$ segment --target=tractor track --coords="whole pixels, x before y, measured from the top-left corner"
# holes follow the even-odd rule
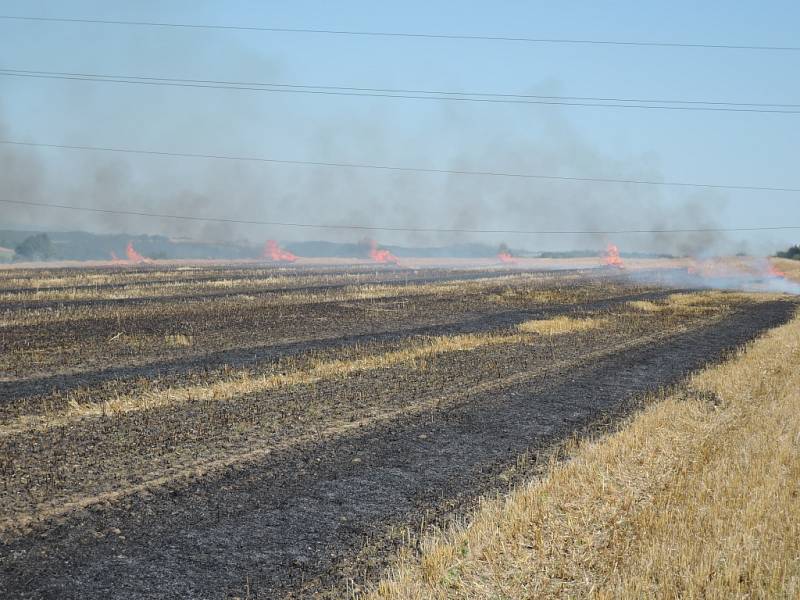
[[[261,278],[278,277],[329,278],[350,277],[355,279],[348,285],[357,285],[361,284],[378,285],[407,278],[410,284],[424,279],[428,281],[465,279],[488,276],[491,272],[465,270],[460,272],[426,269],[379,269],[322,271],[316,270],[294,270],[290,271],[255,268],[249,271],[230,273],[223,270],[215,276],[190,277],[176,277],[173,271],[155,271],[164,274],[165,278],[158,278],[96,284],[56,285],[50,286],[0,287],[0,294],[21,294],[43,292],[81,291],[86,290],[106,291],[136,287],[151,287],[166,283],[179,283],[189,285],[200,285],[222,281],[248,281]],[[591,271],[591,268],[575,268],[555,271],[551,269],[520,269],[497,271],[496,276],[515,274],[579,273]],[[439,272],[439,276],[424,276],[432,272]],[[375,278],[383,275],[383,279]]]
[[[570,367],[540,374],[523,372],[503,386],[485,388],[456,403],[443,402],[419,413],[414,411],[276,451],[245,465],[236,465],[180,485],[157,489],[145,497],[133,495],[124,503],[86,509],[55,524],[35,526],[30,533],[9,541],[4,548],[0,589],[9,598],[152,598],[175,597],[222,598],[243,595],[245,586],[260,598],[307,597],[317,594],[343,597],[351,578],[360,584],[381,572],[394,547],[383,534],[392,526],[418,529],[422,522],[442,523],[473,505],[477,497],[502,487],[497,477],[528,451],[546,448],[611,416],[617,418],[633,409],[643,394],[680,383],[688,373],[725,357],[727,353],[768,329],[788,321],[798,305],[788,301],[767,301],[741,306],[713,322],[684,330],[667,330],[599,352],[588,353]],[[366,542],[372,543],[369,553],[361,552]]]
[[[452,282],[500,279],[515,275],[540,275],[554,271],[509,271],[487,272],[483,271],[451,274],[442,274],[437,276],[380,278],[369,280],[327,284],[289,286],[258,288],[244,286],[237,289],[199,293],[195,292],[165,295],[99,299],[95,298],[68,300],[19,301],[9,300],[0,300],[0,311],[12,312],[39,310],[67,310],[71,308],[89,307],[132,306],[148,304],[170,304],[217,300],[245,295],[252,296],[263,296],[302,292],[307,293],[321,293],[366,285],[385,286],[425,285]],[[584,272],[586,269],[574,269],[574,273]],[[96,289],[93,285],[86,289]]]
[[[509,310],[471,314],[465,318],[448,322],[440,320],[435,324],[412,325],[397,329],[382,330],[369,323],[362,325],[362,331],[345,333],[328,337],[285,341],[244,348],[235,348],[133,365],[123,365],[77,372],[5,381],[0,381],[0,398],[8,402],[27,397],[57,392],[65,392],[75,388],[98,385],[112,380],[178,376],[194,371],[208,371],[224,367],[241,368],[317,350],[348,347],[366,343],[391,343],[415,337],[482,333],[493,330],[513,327],[524,321],[568,314],[608,310],[630,301],[643,300],[660,300],[671,294],[688,290],[670,289],[671,290],[625,294],[600,300],[570,304],[560,304],[522,310]]]

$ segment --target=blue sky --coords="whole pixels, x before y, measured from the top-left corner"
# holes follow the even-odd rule
[[[798,187],[797,160],[798,115],[499,105],[138,87],[106,84],[0,78],[0,125],[6,137],[33,141],[123,146],[184,152],[223,153],[307,160],[364,161],[446,168],[496,169],[582,176],[648,178],[731,184]],[[0,49],[4,68],[331,85],[569,95],[781,103],[800,103],[799,52],[596,46],[352,37],[0,21]],[[358,173],[257,165],[211,165],[207,162],[27,151],[0,165],[7,172],[4,192],[102,206],[138,207],[247,218],[401,225],[573,229],[577,228],[800,225],[800,198],[794,194],[641,189],[631,186],[559,184]],[[517,2],[368,3],[140,2],[133,3],[28,1],[0,3],[0,13],[8,14],[358,30],[411,31],[539,37],[700,42],[716,44],[797,45],[800,5],[794,2],[755,3]],[[353,234],[189,226],[141,219],[89,219],[83,215],[14,210],[1,220],[20,227],[29,224],[218,237],[353,238]],[[679,250],[771,250],[800,238],[800,231],[669,241]],[[508,238],[512,245],[534,247],[588,246],[604,239]],[[387,241],[437,244],[456,241],[455,236],[392,236]],[[619,243],[632,248],[656,248],[665,240],[637,237]]]

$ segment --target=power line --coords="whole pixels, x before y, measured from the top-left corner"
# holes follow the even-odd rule
[[[618,102],[626,102],[723,105],[769,107],[800,107],[800,104],[739,102],[694,100],[656,99],[642,99],[611,97],[535,95],[531,94],[484,92],[474,92],[389,88],[360,87],[278,83],[272,82],[255,82],[220,80],[186,79],[171,77],[163,77],[99,74],[74,72],[42,71],[4,68],[0,67],[0,71],[12,73],[107,78],[117,78],[152,81],[204,83],[226,85],[235,85],[288,88],[302,88],[378,92],[446,95],[536,99],[580,100]]]
[[[400,32],[277,27],[178,23],[172,22],[136,21],[101,19],[21,16],[13,15],[0,15],[0,19],[5,20],[36,22],[75,23],[124,26],[240,31],[341,36],[429,39],[464,41],[513,42],[519,43],[597,45],[632,47],[649,47],[769,51],[800,51],[800,46],[725,44],[674,42],[555,38],[543,38],[516,36],[409,32]]]
[[[109,214],[219,223],[318,229],[359,230],[398,232],[449,233],[544,235],[604,235],[697,233],[718,232],[745,232],[791,230],[800,230],[800,226],[744,227],[736,228],[694,228],[660,229],[600,230],[532,230],[510,229],[483,229],[428,227],[401,227],[341,224],[304,223],[296,222],[253,220],[228,218],[207,217],[115,209],[101,208],[5,199],[0,199],[1,203]]]
[[[569,96],[548,96],[504,93],[458,92],[435,90],[421,90],[272,83],[262,83],[153,77],[48,71],[38,71],[0,68],[0,76],[42,79],[50,79],[157,86],[163,86],[282,93],[295,93],[323,95],[374,97],[388,98],[489,103],[555,105],[566,106],[700,111],[799,114],[800,104],[790,104],[687,100],[668,100]],[[666,104],[673,104],[681,106],[670,106]],[[767,109],[755,107],[772,107]]]
[[[570,181],[594,183],[607,183],[668,186],[679,187],[766,192],[800,192],[800,188],[747,185],[734,185],[714,183],[700,183],[680,181],[659,181],[644,179],[619,179],[603,177],[571,177],[559,175],[546,175],[535,173],[518,173],[499,171],[472,171],[457,169],[436,169],[421,167],[409,167],[363,163],[330,162],[302,160],[292,160],[252,156],[237,156],[226,154],[204,154],[184,152],[168,152],[157,150],[144,150],[104,146],[83,146],[64,144],[53,144],[0,139],[0,144],[15,146],[28,146],[38,148],[50,148],[64,150],[76,150],[96,152],[106,152],[177,158],[193,158],[268,163],[273,164],[354,169],[366,169],[410,173],[425,173],[435,175],[467,175],[483,177],[504,177],[522,179],[541,179],[551,181]]]
[[[412,167],[366,163],[356,163],[294,160],[273,158],[214,154],[188,153],[113,147],[26,142],[16,140],[0,139],[0,144],[29,147],[130,154],[165,157],[254,162],[262,163],[333,168],[362,169],[397,172],[423,173],[427,174],[493,177],[558,181],[659,186],[747,191],[778,192],[799,193],[800,188],[706,183],[633,179],[561,176],[541,174],[478,170],[466,170]]]

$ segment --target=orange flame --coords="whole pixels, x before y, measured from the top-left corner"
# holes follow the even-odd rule
[[[134,247],[132,241],[127,244],[126,251],[127,260],[133,263],[138,263],[149,262],[150,260],[137,252]]]
[[[736,263],[732,263],[721,258],[716,257],[703,259],[692,259],[687,269],[688,273],[698,277],[712,279],[736,279],[759,278],[766,277],[784,279],[786,274],[764,260],[754,260]]]
[[[768,274],[773,277],[780,278],[785,278],[786,274],[770,263],[768,266]]]
[[[510,252],[505,251],[497,253],[497,259],[501,262],[507,264],[517,264],[517,260],[515,258]]]
[[[619,250],[617,246],[613,244],[609,244],[606,249],[605,254],[604,261],[607,266],[618,268],[624,268],[624,263],[620,256]]]
[[[369,255],[374,262],[399,265],[399,259],[388,250],[379,248],[377,242],[369,238],[367,241],[370,247]]]
[[[272,240],[266,240],[262,254],[262,258],[269,258],[274,261],[279,262],[295,262],[298,257],[289,251],[282,249],[276,241]]]

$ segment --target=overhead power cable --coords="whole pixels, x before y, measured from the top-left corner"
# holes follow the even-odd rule
[[[700,183],[680,181],[660,181],[644,179],[622,179],[602,177],[574,177],[558,175],[547,175],[535,173],[519,173],[500,171],[477,171],[454,169],[436,169],[421,167],[409,167],[363,163],[293,160],[253,156],[238,156],[227,154],[204,154],[185,152],[167,152],[159,150],[145,150],[104,146],[82,146],[66,144],[53,144],[0,139],[0,144],[69,150],[75,150],[95,152],[106,152],[177,158],[194,158],[214,160],[240,161],[302,166],[353,169],[367,169],[411,173],[426,173],[436,175],[467,175],[483,177],[504,177],[524,179],[540,179],[552,181],[570,181],[596,183],[607,183],[666,186],[766,192],[800,192],[800,188],[745,185],[734,185],[715,183]]]
[[[566,106],[674,110],[800,114],[800,104],[762,103],[719,101],[643,99],[604,97],[554,96],[505,93],[463,92],[362,87],[330,86],[298,84],[244,82],[217,80],[208,80],[50,71],[40,71],[0,68],[0,76],[42,79],[50,79],[157,86],[239,90],[261,92],[294,93],[324,95],[351,96],[488,103],[556,105]]]
[[[430,168],[364,163],[292,160],[266,157],[243,156],[220,154],[207,154],[163,151],[115,147],[28,142],[16,140],[0,139],[0,144],[28,147],[142,155],[162,157],[218,160],[332,168],[359,169],[393,172],[419,173],[437,175],[449,175],[529,179],[553,181],[660,186],[748,191],[799,193],[800,188],[691,182],[680,181],[568,176],[500,171]]]
[[[796,52],[800,50],[800,46],[774,45],[675,42],[655,41],[640,41],[570,38],[554,38],[500,35],[379,31],[311,28],[297,28],[168,22],[56,17],[41,17],[14,15],[0,15],[0,20],[124,26],[184,29],[194,29],[240,31],[338,36],[426,39],[460,41],[507,42],[540,44],[577,45],[603,45],[607,46],[734,50]]]
[[[281,221],[254,220],[234,218],[208,217],[151,212],[145,211],[102,208],[6,199],[0,198],[0,202],[10,204],[98,213],[157,218],[220,223],[317,229],[362,230],[398,232],[447,233],[543,235],[611,235],[634,234],[667,234],[713,232],[746,232],[788,230],[800,230],[800,226],[780,226],[725,228],[691,228],[655,229],[583,230],[535,230],[513,229],[482,229],[435,227],[382,226],[347,224],[308,223]]]
[[[520,94],[479,94],[484,97],[472,96],[462,92],[445,92],[422,90],[416,92],[388,89],[258,83],[249,84],[245,83],[115,75],[105,75],[0,69],[0,76],[39,79],[50,79],[167,87],[213,89],[290,94],[307,94],[327,96],[353,96],[371,98],[394,98],[404,100],[429,100],[484,103],[493,104],[535,104],[553,106],[571,106],[601,108],[635,108],[642,109],[749,113],[800,114],[800,104],[769,104],[726,102],[704,102],[700,100],[642,100],[617,98],[599,99],[603,102],[594,102],[595,98],[572,96],[536,96]],[[661,102],[664,104],[640,104],[646,102]],[[773,108],[758,108],[754,107],[777,107]]]

